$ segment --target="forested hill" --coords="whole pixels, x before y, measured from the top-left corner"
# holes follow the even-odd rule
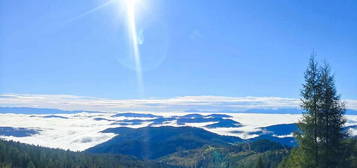
[[[104,153],[119,154],[132,155],[142,159],[155,159],[178,151],[199,148],[205,145],[211,145],[226,146],[232,143],[242,142],[241,138],[229,136],[222,136],[205,130],[201,128],[189,127],[177,127],[166,126],[162,127],[147,127],[135,129],[123,127],[110,128],[102,132],[121,134],[108,141],[88,149],[87,152],[96,153]]]
[[[259,140],[252,142],[244,143],[240,143],[234,144],[230,146],[206,146],[196,149],[181,151],[165,156],[159,159],[160,163],[165,163],[171,165],[179,166],[183,168],[191,168],[195,167],[200,168],[262,168],[257,164],[259,163],[265,168],[276,168],[283,158],[285,158],[288,154],[290,149],[280,144],[266,140]]]
[[[144,161],[136,159],[133,157],[122,155],[101,155],[89,154],[81,152],[74,152],[56,149],[53,149],[24,144],[16,142],[0,140],[0,168],[65,168],[118,168],[156,168],[171,167],[156,163],[152,161]]]
[[[0,168],[176,168],[190,168],[194,167],[211,168],[234,168],[238,167],[255,168],[260,160],[267,168],[275,168],[279,163],[288,153],[290,149],[276,143],[266,140],[260,140],[255,142],[234,144],[227,146],[218,146],[206,145],[200,148],[189,150],[179,150],[179,151],[154,160],[141,160],[125,155],[95,154],[91,154],[83,152],[74,152],[56,149],[47,148],[31,145],[24,144],[16,142],[0,140]]]

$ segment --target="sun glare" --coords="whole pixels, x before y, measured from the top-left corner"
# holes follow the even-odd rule
[[[100,5],[96,6],[96,7],[68,20],[68,22],[72,22],[91,14],[111,4],[117,4],[120,9],[120,10],[124,10],[126,13],[126,17],[128,33],[129,38],[130,50],[129,54],[132,59],[134,64],[134,68],[136,72],[138,86],[138,90],[140,95],[143,95],[144,90],[143,83],[142,67],[141,62],[140,50],[139,46],[141,45],[141,40],[139,39],[137,27],[137,10],[139,5],[142,5],[143,0],[107,0],[106,2]]]
[[[129,34],[131,42],[132,51],[131,53],[135,64],[135,68],[137,75],[137,80],[140,93],[144,92],[143,91],[143,78],[142,73],[141,60],[140,53],[138,36],[136,24],[136,8],[139,1],[140,0],[125,0],[126,7],[127,13],[127,21]]]

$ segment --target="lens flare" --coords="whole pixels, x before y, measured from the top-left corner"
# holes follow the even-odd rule
[[[137,21],[136,14],[136,9],[138,5],[139,1],[141,4],[141,0],[106,0],[106,2],[99,5],[94,8],[91,9],[86,11],[79,15],[68,20],[67,23],[73,22],[93,13],[113,3],[117,3],[120,6],[125,8],[126,14],[128,34],[129,38],[130,50],[129,54],[133,60],[135,68],[137,79],[137,83],[138,87],[139,95],[143,95],[144,94],[144,90],[143,77],[141,61],[140,50],[139,46],[143,43],[143,38],[140,38],[137,30],[137,26],[136,21]]]
[[[138,38],[138,34],[136,24],[136,6],[138,2],[138,0],[125,0],[126,7],[127,13],[127,21],[130,41],[132,49],[131,53],[135,64],[135,68],[137,77],[138,87],[140,94],[143,94],[143,89],[144,91],[143,84],[143,78],[141,62],[140,51],[139,47],[140,43]]]
[[[106,1],[106,2],[95,7],[82,13],[81,14],[70,19],[66,21],[66,23],[70,23],[80,19],[97,11],[113,3],[114,2],[116,1],[113,0],[110,0]]]

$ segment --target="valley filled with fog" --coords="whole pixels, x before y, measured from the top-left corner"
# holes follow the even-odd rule
[[[296,123],[301,119],[301,114],[274,114],[252,113],[212,113],[166,112],[135,112],[118,112],[114,113],[88,112],[81,112],[66,114],[24,114],[4,113],[0,114],[0,138],[11,140],[53,148],[68,149],[74,151],[83,151],[89,148],[107,141],[116,136],[115,133],[104,132],[107,128],[127,127],[131,128],[154,127],[168,126],[179,127],[189,126],[201,128],[220,135],[225,135],[238,137],[244,140],[253,140],[263,138],[289,145],[294,145],[293,132],[297,131]],[[353,136],[357,136],[357,115],[346,115],[347,121],[344,129]]]

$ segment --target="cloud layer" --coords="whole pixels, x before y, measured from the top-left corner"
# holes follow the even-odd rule
[[[106,111],[110,112],[119,111],[155,111],[159,112],[170,111],[206,111],[210,112],[219,111],[243,111],[251,109],[268,109],[291,108],[298,108],[300,103],[299,99],[292,98],[270,97],[235,97],[213,96],[189,96],[161,99],[128,99],[124,100],[99,98],[68,95],[55,95],[23,94],[0,94],[0,106],[5,107],[28,107],[51,108],[56,108],[66,110],[77,110],[100,111]],[[347,108],[357,110],[357,100],[344,100]]]
[[[160,118],[159,116],[153,117],[129,116],[114,116],[112,115],[124,113],[87,113],[86,112],[73,114],[59,114],[55,117],[48,118],[46,114],[0,114],[0,127],[23,128],[34,130],[38,130],[38,133],[32,135],[24,136],[0,135],[0,138],[48,147],[65,149],[69,149],[75,151],[82,151],[88,148],[104,142],[114,137],[116,134],[100,132],[109,128],[126,126],[125,127],[137,128],[151,126],[185,126],[198,127],[222,135],[237,136],[244,139],[253,138],[259,136],[263,126],[264,127],[280,124],[287,124],[296,123],[302,116],[298,114],[272,114],[240,113],[225,113],[231,117],[225,118],[239,122],[239,127],[221,126],[223,127],[209,127],[207,126],[218,122],[215,121],[203,120],[202,121],[193,119],[191,120],[184,120],[188,122],[179,121],[180,116],[188,115],[186,113],[164,112],[160,113],[161,116],[165,116],[167,118],[174,117],[177,119],[157,124],[147,119],[156,119]],[[355,127],[357,123],[357,115],[346,115],[347,122],[345,126],[352,126],[348,131],[353,135],[357,135],[357,130]],[[124,122],[137,120],[144,121],[139,123],[124,124]],[[213,113],[200,113],[206,116]],[[283,137],[292,137],[291,133]],[[284,135],[275,135],[279,137]]]

